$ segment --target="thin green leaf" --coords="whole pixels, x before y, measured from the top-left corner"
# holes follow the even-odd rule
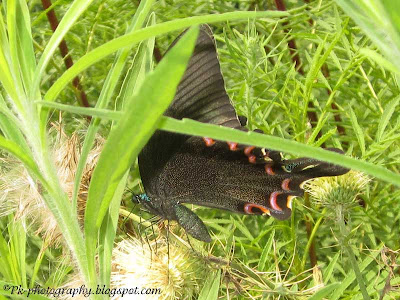
[[[20,130],[21,126],[20,121],[8,108],[1,94],[0,95],[0,128],[6,138],[14,142],[18,145],[27,153],[31,152],[23,135]]]
[[[132,46],[119,50],[110,71],[107,76],[98,100],[96,104],[96,109],[101,109],[107,107],[110,101],[121,76],[123,70],[126,63],[127,58],[131,51]],[[96,134],[100,127],[100,119],[94,119],[91,123],[87,131],[77,168],[74,183],[74,187],[72,199],[73,207],[76,207],[79,188],[86,161],[95,139]],[[154,0],[148,0],[146,1],[141,1],[136,13],[126,33],[132,33],[141,28],[149,12]],[[47,112],[42,119],[42,127],[45,128],[47,121]]]
[[[13,100],[18,108],[22,107],[19,100],[19,93],[18,93],[10,67],[11,62],[9,45],[7,37],[7,34],[2,14],[0,12],[0,81],[3,87],[12,100]]]
[[[20,70],[21,68],[18,57],[18,50],[19,44],[17,38],[17,26],[16,22],[17,16],[17,0],[11,0],[6,2],[7,6],[7,31],[9,42],[10,56],[11,60],[9,65],[11,69],[13,76],[13,83],[16,88],[19,92],[20,98],[21,100],[22,92],[22,83],[20,75]]]
[[[271,252],[273,243],[275,236],[275,230],[272,230],[272,231],[268,239],[268,241],[264,247],[260,257],[260,259],[258,263],[258,268],[256,268],[260,271],[264,271],[268,256]]]
[[[205,136],[219,140],[227,140],[238,143],[276,150],[289,153],[297,156],[301,156],[313,158],[356,170],[360,171],[393,184],[400,186],[400,175],[390,171],[380,166],[330,151],[305,145],[297,142],[254,132],[246,132],[235,130],[230,128],[197,122],[189,119],[177,120],[171,118],[163,117],[159,125],[159,128],[167,131],[194,135],[202,137]]]
[[[329,299],[332,300],[336,300],[340,298],[345,290],[357,279],[353,270],[351,270],[347,275],[344,281],[338,286],[336,288],[333,293],[330,297]],[[371,252],[359,265],[360,271],[363,272],[369,265],[369,264],[373,262],[376,257],[380,254],[380,251],[373,251],[375,252]]]
[[[9,245],[7,241],[5,239],[3,235],[3,232],[0,232],[0,272],[3,276],[4,279],[6,279],[11,282],[12,280],[15,284],[16,282],[14,277],[13,279],[12,264],[12,263],[10,255]]]
[[[189,30],[168,53],[153,72],[149,74],[138,92],[134,94],[126,106],[123,117],[111,132],[101,154],[90,183],[84,222],[87,252],[89,264],[93,265],[96,245],[97,233],[108,208],[109,204],[122,177],[134,161],[141,150],[156,128],[157,122],[174,97],[176,89],[185,70],[187,62],[191,56],[198,33],[198,27]]]
[[[70,7],[61,20],[46,46],[39,61],[34,74],[34,81],[32,85],[32,89],[29,94],[31,99],[34,99],[35,95],[37,95],[39,89],[40,81],[48,63],[54,54],[55,51],[65,35],[69,30],[75,23],[75,22],[86,9],[91,4],[93,0],[76,0],[72,2]]]
[[[358,123],[357,117],[352,108],[349,105],[349,112],[350,118],[352,125],[354,131],[356,136],[359,143],[359,146],[363,157],[365,156],[365,152],[366,150],[365,145],[365,141],[362,129],[361,128]]]
[[[17,0],[16,9],[16,13],[18,17],[16,18],[17,34],[17,49],[18,57],[22,79],[23,84],[26,92],[29,92],[32,87],[34,73],[36,66],[36,62],[35,55],[33,47],[33,41],[31,33],[31,28],[29,10],[27,6],[27,2],[23,0]],[[40,93],[37,93],[35,98],[40,97]]]
[[[374,61],[380,66],[382,66],[388,70],[388,71],[400,74],[400,69],[395,66],[392,62],[386,59],[381,55],[375,51],[370,49],[365,48],[361,48],[363,49],[360,49],[360,54],[362,54]]]
[[[101,284],[108,286],[110,285],[111,270],[112,252],[114,245],[114,241],[116,234],[117,227],[119,216],[119,211],[121,203],[122,196],[125,190],[126,185],[129,174],[129,171],[127,171],[119,183],[107,213],[100,229],[99,240],[99,264]]]
[[[327,283],[328,283],[331,277],[336,266],[338,260],[341,254],[340,252],[337,252],[333,258],[331,260],[328,266],[324,269],[323,274],[324,282]]]
[[[122,117],[123,113],[119,111],[114,111],[106,109],[96,108],[89,108],[77,106],[68,105],[55,102],[41,101],[34,102],[41,105],[44,107],[53,108],[58,110],[72,113],[80,115],[96,117],[101,119],[118,121]]]
[[[383,136],[384,132],[386,128],[389,123],[389,121],[398,105],[400,100],[400,96],[398,96],[393,100],[386,106],[379,123],[376,138],[376,142],[380,142]]]
[[[219,291],[221,276],[221,270],[218,270],[215,274],[214,276],[209,276],[202,289],[199,295],[198,300],[217,300]]]
[[[21,161],[24,165],[32,174],[36,176],[36,178],[42,182],[42,184],[46,184],[46,182],[43,177],[37,166],[32,158],[26,154],[22,148],[15,143],[11,141],[6,139],[2,136],[0,134],[0,148],[1,148],[7,151]]]
[[[139,46],[132,63],[132,67],[124,80],[119,99],[121,108],[124,104],[126,102],[126,98],[129,98],[131,93],[132,93],[137,89],[139,89],[144,80],[147,73],[151,71],[152,59],[155,42],[155,36],[141,43]],[[156,15],[152,14],[147,25],[147,27],[155,24],[155,16]]]
[[[47,92],[43,99],[49,101],[53,101],[61,91],[74,77],[87,68],[109,55],[122,48],[133,45],[143,40],[173,31],[177,30],[181,30],[190,26],[205,23],[212,23],[233,20],[257,18],[277,17],[287,16],[288,12],[268,11],[263,12],[233,12],[221,14],[216,14],[192,17],[170,21],[166,22],[142,29],[115,39],[93,50],[82,57],[57,80]]]
[[[319,300],[326,299],[327,296],[331,294],[334,290],[340,286],[340,283],[335,283],[328,285],[319,290],[312,296],[307,300]]]
[[[272,136],[251,132],[247,132],[236,131],[230,128],[215,126],[215,125],[200,123],[189,119],[177,120],[171,118],[163,117],[159,125],[160,129],[168,131],[199,136],[205,136],[216,139],[223,140],[227,140],[244,144],[286,152],[298,156],[304,156],[330,162],[345,167],[360,171],[393,184],[400,186],[400,175],[394,173],[380,166],[336,153],[318,148],[313,147],[296,142]],[[79,108],[50,102],[45,105],[67,111],[88,115],[104,116],[104,118],[117,120],[121,117],[121,113],[107,110],[102,110],[86,108]]]
[[[251,233],[247,227],[245,226],[240,218],[236,219],[237,218],[232,218],[233,223],[238,230],[246,237],[247,237],[248,240],[253,241],[254,239],[253,235]]]

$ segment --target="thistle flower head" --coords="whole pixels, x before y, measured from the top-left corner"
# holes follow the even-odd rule
[[[138,240],[128,239],[120,242],[114,250],[113,255],[113,272],[111,278],[111,287],[118,288],[138,287],[138,291],[150,288],[160,289],[161,293],[148,294],[146,299],[191,299],[192,295],[198,292],[200,283],[204,282],[206,275],[206,266],[203,260],[193,255],[193,253],[184,247],[179,247],[172,243],[167,244],[166,239],[160,239],[156,242],[141,242]],[[117,295],[116,299],[120,299]]]
[[[313,200],[325,206],[335,206],[340,205],[344,207],[349,207],[353,206],[357,196],[361,193],[369,181],[368,177],[363,173],[352,170],[343,175],[334,177],[320,177],[307,182],[304,188],[311,196]]]

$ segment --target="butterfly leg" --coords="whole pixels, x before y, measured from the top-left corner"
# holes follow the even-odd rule
[[[184,228],[186,232],[196,239],[206,242],[211,242],[211,238],[208,232],[206,227],[200,218],[196,214],[186,207],[180,204],[176,204],[174,208],[175,208],[176,219],[179,224]]]

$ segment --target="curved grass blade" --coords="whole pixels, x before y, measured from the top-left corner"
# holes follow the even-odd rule
[[[90,266],[94,266],[94,259],[98,232],[111,200],[122,177],[134,161],[142,148],[155,130],[159,119],[172,101],[181,78],[185,70],[187,62],[191,56],[198,33],[199,28],[195,27],[187,32],[175,46],[168,53],[153,72],[149,74],[140,89],[126,104],[123,116],[115,128],[111,131],[92,176],[89,188],[84,224],[88,262]]]
[[[234,130],[229,128],[206,124],[187,119],[177,120],[171,118],[163,117],[159,124],[159,128],[167,131],[200,136],[205,136],[216,139],[223,140],[227,140],[244,144],[267,148],[284,152],[290,153],[297,156],[305,156],[337,164],[349,168],[360,171],[387,182],[400,186],[400,175],[390,171],[380,166],[319,148],[280,138],[254,132],[243,132]],[[80,108],[56,103],[46,102],[45,106],[51,107],[70,112],[101,117],[108,119],[118,120],[123,115],[119,112],[105,110],[85,108]]]
[[[49,61],[63,38],[68,31],[75,23],[75,22],[79,17],[87,8],[91,4],[93,0],[75,0],[67,11],[58,25],[56,30],[51,37],[45,49],[44,50],[36,68],[34,75],[34,80],[30,94],[30,98],[33,99],[39,89],[40,81]]]
[[[137,43],[148,38],[177,30],[181,30],[190,26],[197,25],[204,23],[211,23],[232,20],[255,18],[280,17],[288,15],[288,12],[266,11],[264,12],[235,12],[192,17],[170,21],[166,22],[142,29],[115,39],[93,50],[82,57],[57,80],[47,92],[43,99],[49,101],[53,101],[65,86],[78,74],[98,61],[120,49]]]

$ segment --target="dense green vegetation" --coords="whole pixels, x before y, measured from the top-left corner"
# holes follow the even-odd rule
[[[162,288],[162,299],[400,299],[400,189],[399,159],[400,129],[400,5],[397,1],[373,0],[212,1],[206,0],[93,1],[89,0],[55,1],[52,6],[58,19],[47,18],[41,1],[8,0],[0,2],[0,152],[0,299],[23,297],[5,286],[55,288],[106,285],[112,288]],[[163,129],[239,142],[283,151],[286,158],[305,156],[337,163],[354,170],[348,174],[335,179],[319,179],[307,184],[307,196],[295,200],[291,220],[281,221],[263,216],[246,216],[197,207],[196,212],[210,229],[213,242],[209,245],[189,239],[176,224],[170,224],[171,233],[147,220],[152,217],[131,202],[132,194],[142,191],[135,157],[157,127]],[[260,128],[267,135],[247,134],[190,122],[159,119],[173,97],[196,37],[198,24],[209,23],[214,31],[227,90],[238,113],[247,116],[250,129]],[[159,63],[159,58],[178,34],[190,25],[194,28]],[[62,40],[74,65],[67,72],[58,46]],[[316,147],[343,148],[345,157]],[[54,34],[48,23],[60,22]],[[29,295],[33,299],[48,299],[43,295]],[[279,12],[276,5],[286,4],[286,10]],[[92,295],[93,299],[102,299],[102,295]]]

